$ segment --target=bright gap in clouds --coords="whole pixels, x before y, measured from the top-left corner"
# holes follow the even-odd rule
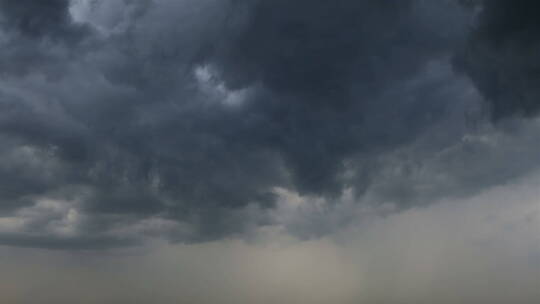
[[[220,79],[219,73],[210,65],[196,66],[193,73],[201,90],[207,99],[214,100],[227,106],[236,107],[241,106],[247,99],[251,89],[250,88],[246,88],[235,90],[229,90],[222,79]]]

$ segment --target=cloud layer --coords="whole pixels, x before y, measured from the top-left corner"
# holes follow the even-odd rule
[[[450,200],[424,208],[417,208],[384,217],[372,216],[337,233],[319,239],[299,240],[275,231],[263,232],[253,241],[223,240],[202,244],[174,245],[157,242],[144,250],[124,249],[98,253],[90,252],[79,253],[2,247],[0,251],[0,298],[7,303],[58,303],[142,303],[149,302],[163,304],[183,302],[194,303],[337,303],[341,304],[366,303],[434,303],[449,304],[458,303],[531,304],[540,301],[538,286],[540,267],[540,205],[538,201],[540,179],[537,174],[501,187],[497,187],[464,200]]]
[[[529,11],[526,3],[505,10],[503,1],[479,3],[481,12],[453,1],[377,1],[193,0],[127,1],[53,0],[47,1],[0,1],[0,197],[0,243],[19,246],[64,249],[96,249],[137,244],[154,237],[183,242],[216,240],[237,235],[247,237],[260,227],[282,227],[295,236],[310,237],[328,234],[353,220],[358,205],[376,214],[404,210],[446,198],[467,196],[532,171],[536,166],[537,122],[516,120],[506,127],[493,127],[483,106],[489,103],[493,118],[536,114],[534,78],[528,64],[535,62],[533,54],[522,56],[536,24],[532,21],[517,24],[514,15]],[[300,208],[291,207],[289,199],[309,202]]]

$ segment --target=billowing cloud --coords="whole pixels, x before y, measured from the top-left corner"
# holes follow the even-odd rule
[[[517,123],[514,131],[493,128],[483,115],[481,94],[491,97],[476,76],[482,70],[472,66],[483,62],[470,56],[461,61],[475,82],[453,70],[456,50],[483,44],[488,34],[469,33],[474,11],[454,1],[375,1],[189,0],[129,1],[0,1],[0,180],[0,243],[30,247],[89,249],[139,244],[152,237],[178,241],[206,241],[241,235],[246,236],[261,227],[285,227],[291,234],[309,237],[329,233],[353,220],[357,204],[376,212],[393,212],[451,197],[469,196],[487,187],[503,183],[534,169],[536,122]],[[283,203],[286,196],[309,202],[296,209]],[[492,15],[489,5],[478,17],[481,25]],[[521,162],[511,162],[519,154]]]
[[[538,22],[536,1],[461,0],[0,0],[0,303],[14,303],[367,303],[539,303],[540,261],[540,186],[540,131],[538,77]]]

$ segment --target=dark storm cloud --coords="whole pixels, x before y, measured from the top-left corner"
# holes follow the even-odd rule
[[[488,0],[476,2],[477,7],[480,11],[475,29],[469,40],[468,47],[457,59],[457,65],[462,69],[467,72],[488,100],[494,120],[512,116],[524,116],[529,117],[537,115],[540,108],[540,89],[539,80],[540,62],[538,54],[539,46],[540,21],[537,17],[537,13],[540,8],[538,1],[529,0],[521,1]]]
[[[91,29],[85,25],[73,23],[69,13],[69,0],[20,1],[2,0],[0,4],[0,31],[2,47],[0,51],[0,72],[4,75],[22,75],[38,71],[45,73],[49,77],[59,77],[64,71],[67,62],[73,58],[75,54],[81,52],[80,44],[87,38],[91,36]]]
[[[209,55],[203,57],[202,62],[214,65],[229,88],[238,89],[260,84],[270,92],[254,101],[253,111],[257,111],[264,120],[256,139],[279,150],[291,172],[294,181],[301,192],[339,192],[342,185],[338,176],[346,157],[358,152],[386,146],[393,146],[408,140],[434,121],[445,109],[444,101],[435,101],[422,97],[423,91],[436,89],[441,84],[431,83],[408,96],[397,96],[405,90],[405,80],[416,76],[429,61],[442,59],[460,37],[459,25],[454,30],[445,26],[432,15],[442,13],[438,18],[445,19],[442,8],[415,1],[346,1],[256,1],[245,4],[249,12],[237,30],[227,40],[210,47]],[[407,128],[394,128],[394,123]],[[267,126],[275,126],[275,130],[268,130]],[[452,10],[451,5],[442,5]],[[390,124],[386,119],[394,120]]]
[[[69,13],[69,0],[45,0],[41,1],[23,0],[16,1],[14,0],[2,0],[0,3],[0,13],[2,17],[1,22],[4,27],[14,30],[24,36],[35,38],[41,38],[45,36],[53,38],[68,39],[79,39],[83,32],[85,27],[73,25]]]
[[[2,77],[0,84],[1,180],[1,202],[10,227],[18,216],[28,219],[25,229],[38,232],[41,226],[26,215],[44,200],[58,201],[60,205],[46,208],[74,239],[79,234],[82,241],[118,230],[118,221],[130,226],[154,217],[173,222],[184,228],[158,228],[166,235],[178,240],[207,240],[237,233],[258,225],[272,224],[265,211],[273,209],[276,200],[275,187],[282,187],[307,195],[336,199],[345,188],[353,188],[359,196],[370,186],[380,167],[370,162],[411,142],[442,121],[452,126],[438,137],[440,150],[461,135],[465,103],[456,101],[464,81],[452,73],[448,60],[456,47],[461,46],[466,33],[466,13],[453,1],[355,1],[349,0],[165,1],[127,1],[119,11],[135,11],[117,16],[119,22],[100,22],[100,7],[111,3],[98,1],[77,23],[70,17],[68,1],[1,2],[3,21]],[[19,54],[37,54],[36,63],[28,63]],[[84,216],[84,221],[71,216],[75,210]],[[51,232],[53,245],[58,236]],[[24,244],[33,243],[22,235]]]

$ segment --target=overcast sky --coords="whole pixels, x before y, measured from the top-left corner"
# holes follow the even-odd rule
[[[540,293],[540,24],[538,0],[0,0],[0,303],[127,303],[294,303],[305,304],[540,303]]]

